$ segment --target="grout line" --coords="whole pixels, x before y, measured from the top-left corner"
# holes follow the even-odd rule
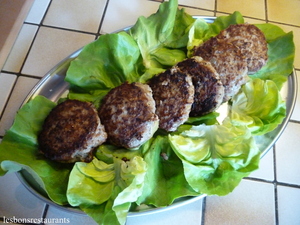
[[[273,23],[281,25],[284,25],[297,28],[300,28],[300,26],[298,25],[291,24],[283,22],[276,21],[270,20],[268,20],[268,23]]]
[[[18,77],[25,77],[30,78],[41,79],[42,77],[35,75],[26,74],[19,72],[15,72],[3,70],[0,72],[6,73],[12,75],[16,75]]]
[[[275,181],[274,186],[274,199],[275,215],[275,224],[279,225],[277,224],[279,224],[279,219],[278,204],[278,195],[277,184]]]
[[[265,18],[267,24],[268,22],[268,9],[267,5],[268,7],[267,0],[264,1],[265,7]]]
[[[0,72],[2,72],[9,73],[7,74],[12,74],[17,76],[13,84],[10,92],[5,103],[3,107],[2,113],[0,115],[0,122],[2,118],[2,117],[4,114],[6,108],[13,92],[19,77],[16,73],[11,73],[3,71]],[[0,138],[2,138],[5,136],[0,135]]]
[[[106,2],[105,9],[104,7],[102,18],[101,18],[99,26],[97,32],[96,39],[102,34],[100,33],[101,31],[102,26],[105,18],[109,3],[110,0],[107,0]]]
[[[21,66],[19,70],[19,74],[21,74],[21,70],[22,71],[26,61],[28,57],[34,43],[38,33],[40,29],[40,26],[38,25],[36,32],[32,40],[28,50],[25,56]]]
[[[270,180],[260,178],[252,177],[245,177],[242,179],[247,180],[248,180],[264,183],[272,184],[275,182]]]
[[[277,180],[277,186],[282,186],[287,187],[300,189],[300,185],[296,184],[291,184],[282,182],[278,182]]]
[[[9,102],[13,93],[18,80],[21,76],[24,77],[28,77],[28,76],[21,74],[21,72],[24,66],[30,52],[32,47],[35,40],[40,27],[39,25],[37,29],[37,30],[34,36],[27,52],[25,56],[21,66],[18,73],[2,70],[0,71],[3,72],[10,74],[13,74],[17,76],[17,77],[12,87],[11,92],[10,92],[6,102],[3,108],[2,114],[0,116],[0,120],[2,119],[2,115],[3,116]],[[0,137],[3,138],[2,134]],[[36,78],[38,77],[33,77]],[[40,79],[42,78],[37,78]],[[24,23],[23,24],[24,26]]]
[[[213,9],[214,10],[203,8],[192,6],[187,5],[179,4],[179,7],[192,9],[201,10],[209,12],[213,12],[215,15],[215,10]]]
[[[300,121],[296,120],[294,120],[290,119],[289,122],[290,123],[300,124]]]
[[[25,24],[34,25],[38,25],[39,27],[43,27],[57,29],[61,30],[74,32],[86,34],[93,35],[97,35],[97,33],[93,32],[79,30],[73,29],[62,27],[55,26],[51,25],[38,24],[26,22],[23,23]]]
[[[201,225],[205,225],[205,221],[206,209],[206,201],[207,197],[204,197],[202,201],[202,210],[201,215],[202,213],[201,221]]]
[[[44,209],[43,208],[43,213],[42,215],[43,221],[46,217],[48,212],[49,206],[46,202]],[[44,223],[40,224],[43,225],[44,225]]]
[[[279,220],[278,203],[278,199],[277,182],[277,174],[276,157],[276,143],[273,147],[273,166],[274,172],[273,170],[274,174],[274,202],[275,206],[274,204],[275,210],[275,224],[278,224]]]
[[[50,1],[47,7],[41,20],[39,24],[34,24],[38,26],[37,30],[33,38],[30,46],[28,50],[26,55],[25,56],[22,64],[20,68],[19,72],[21,72],[24,66],[30,52],[34,43],[41,26],[42,26],[42,24],[50,7],[52,3],[52,0],[50,0]],[[23,25],[25,24],[29,24],[31,23],[24,22]]]
[[[214,13],[215,18],[217,15],[216,16],[217,12],[217,0],[215,0]]]
[[[40,25],[43,25],[45,18],[52,4],[52,0],[50,0],[49,5],[48,3],[47,9],[46,9],[44,14],[40,22]]]
[[[47,13],[52,2],[52,0],[50,0],[50,1],[45,12],[41,21],[39,24],[33,24],[37,26],[37,29],[29,47],[24,58],[21,66],[18,73],[14,73],[7,71],[5,71],[1,70],[1,72],[11,73],[12,74],[17,75],[17,77],[15,81],[13,86],[12,87],[11,92],[10,92],[6,102],[3,108],[3,110],[0,116],[0,119],[2,119],[2,115],[3,116],[7,106],[9,102],[17,82],[20,76],[24,76],[21,73],[22,70],[24,66],[29,54],[31,50],[33,45],[42,23]],[[23,27],[24,25],[25,24],[31,24],[33,23],[28,23],[24,21],[22,25]],[[0,135],[0,138],[2,138],[5,136]],[[36,78],[35,76],[34,78]],[[40,77],[39,79],[41,79]]]

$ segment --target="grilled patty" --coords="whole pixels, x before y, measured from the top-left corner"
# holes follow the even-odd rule
[[[55,106],[45,120],[41,131],[38,137],[39,147],[40,151],[48,158],[56,161],[70,163],[78,161],[90,162],[93,157],[93,149],[105,142],[107,135],[102,124],[100,122],[97,111],[91,103],[74,100],[67,100]]]
[[[266,63],[268,58],[267,51],[268,51],[266,39],[264,35],[261,30],[254,25],[250,24],[234,24],[236,25],[231,25],[226,29],[221,32],[216,38],[224,40],[231,43],[240,49],[243,56],[246,58],[248,70],[248,73],[253,73],[257,71],[263,67]]]
[[[135,149],[151,138],[158,127],[158,118],[155,112],[155,103],[152,96],[152,91],[148,85],[139,83],[125,83],[113,89],[107,94],[102,103],[99,110],[99,115],[107,133],[108,133],[108,139],[112,144],[130,149]]]
[[[247,82],[248,78],[247,73],[248,72],[246,59],[242,53],[240,49],[231,43],[215,37],[210,38],[210,39],[194,49],[194,56],[201,56],[205,60],[210,62],[219,74],[222,83],[225,89],[224,97],[222,102],[228,101],[232,96],[236,94],[242,85]]]
[[[215,110],[222,104],[224,95],[224,88],[219,76],[219,75],[210,62],[204,60],[200,57],[196,56],[185,60],[177,64],[177,68],[182,72],[191,76],[195,91],[194,97],[194,101],[191,109],[190,116],[199,116],[204,115],[211,112]]]
[[[167,131],[175,131],[179,125],[183,124],[188,118],[190,112],[194,97],[194,88],[191,77],[186,73],[181,72],[176,68],[174,67],[150,79],[148,83],[151,88],[153,92],[153,97],[155,101],[156,107],[156,113],[159,118],[159,127]]]

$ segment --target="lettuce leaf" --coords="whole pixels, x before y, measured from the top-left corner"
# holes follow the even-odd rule
[[[275,129],[283,121],[286,116],[286,104],[282,99],[279,91],[275,83],[271,80],[267,80],[265,81],[257,78],[252,80],[251,80],[244,85],[242,87],[238,93],[232,98],[232,103],[230,107],[229,116],[234,124],[238,126],[243,125],[247,126],[251,131],[253,135],[262,135],[271,131]]]
[[[165,2],[161,4],[158,11],[147,18],[143,17],[139,17],[136,23],[129,31],[129,33],[136,41],[141,51],[143,62],[146,68],[162,68],[165,66],[171,66],[186,58],[185,52],[178,48],[186,47],[187,37],[186,29],[193,20],[191,16],[189,16],[182,11],[177,10],[178,5],[177,0],[172,0],[174,1]],[[176,28],[175,24],[179,25]]]
[[[135,202],[142,192],[144,185],[144,179],[147,167],[142,157],[140,157],[136,152],[128,152],[122,149],[112,151],[104,146],[101,146],[96,155],[103,159],[103,153],[111,164],[105,162],[94,158],[92,162],[88,163],[80,162],[76,163],[70,175],[67,193],[69,203],[73,206],[78,206],[89,215],[97,221],[101,221],[105,217],[108,221],[121,224],[125,224],[128,212],[131,206],[132,202]],[[110,208],[107,208],[106,204],[112,204]],[[100,210],[97,215],[94,210],[96,209]],[[90,213],[90,209],[94,209],[92,214]]]
[[[121,84],[126,81],[131,82],[138,80],[139,77],[143,70],[142,60],[138,46],[131,36],[124,32],[102,35],[95,41],[85,46],[82,50],[77,58],[71,62],[67,72],[65,80],[70,83],[72,92],[80,93],[85,95],[89,95],[88,99],[97,99],[100,90],[105,94],[109,90]]]
[[[109,199],[112,194],[114,186],[115,173],[113,165],[109,164],[103,163],[94,158],[92,162],[88,163],[81,162],[77,162],[73,168],[70,174],[68,185],[67,194],[68,201],[70,205],[76,207],[82,204],[91,205],[99,205],[105,202]]]
[[[238,185],[242,178],[249,175],[249,173],[257,169],[260,157],[260,152],[249,129],[245,126],[234,126],[228,118],[222,125],[204,125],[194,126],[190,129],[184,131],[180,134],[169,134],[169,140],[173,149],[177,155],[182,161],[184,170],[184,174],[190,186],[197,192],[212,195],[225,195],[229,193]]]
[[[285,33],[283,35],[279,28],[278,28],[273,25],[269,24],[257,25],[264,32],[267,37],[268,43],[268,60],[266,65],[261,69],[251,76],[251,78],[259,78],[265,80],[270,80],[274,81],[278,88],[280,90],[285,82],[287,81],[288,76],[292,73],[293,69],[294,60],[295,54],[295,48],[293,40],[293,32]]]
[[[195,196],[199,194],[190,187],[185,178],[183,172],[183,167],[181,161],[172,150],[168,140],[167,136],[156,136],[141,148],[141,151],[144,159],[147,164],[148,169],[145,177],[143,193],[139,198],[137,202],[138,205],[143,204],[152,205],[156,207],[160,207],[167,206],[173,203],[174,200],[180,197],[189,196]]]
[[[46,192],[50,199],[54,202],[61,205],[67,204],[67,199],[65,194],[67,189],[68,178],[72,165],[59,163],[47,159],[40,154],[38,150],[37,136],[42,127],[43,122],[49,113],[56,104],[42,96],[36,96],[36,97],[23,106],[18,112],[15,118],[14,124],[12,126],[6,133],[0,145],[0,175],[3,175],[7,172],[14,172],[24,170],[33,178],[33,182],[38,190],[41,192]]]
[[[65,80],[70,83],[71,88],[68,98],[94,102],[95,106],[99,106],[101,100],[107,93],[110,89],[115,87],[126,81],[131,82],[139,81],[145,82],[154,75],[164,71],[165,67],[169,67],[186,58],[185,46],[188,40],[188,27],[194,20],[191,16],[187,14],[182,10],[177,9],[177,0],[173,0],[161,4],[157,13],[153,14],[149,18],[140,17],[136,23],[129,31],[103,35],[97,40],[85,46],[76,59],[72,61],[68,69]]]
[[[240,12],[237,11],[227,16],[223,16],[217,17],[213,23],[209,24],[203,19],[201,18],[196,19],[194,23],[192,25],[189,31],[189,39],[187,45],[188,52],[188,56],[191,57],[193,54],[193,49],[194,47],[199,45],[210,38],[215,36],[232,24],[237,24],[244,23],[244,20]]]

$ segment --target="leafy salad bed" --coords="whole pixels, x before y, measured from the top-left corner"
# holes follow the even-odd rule
[[[254,135],[262,135],[275,129],[284,120],[286,113],[286,106],[280,95],[280,90],[293,70],[294,52],[293,34],[284,32],[281,28],[270,24],[256,24],[265,34],[268,44],[268,62],[261,70],[254,74],[229,103],[228,115],[221,124],[217,121],[218,113],[214,112],[202,117],[192,117],[174,133],[168,133],[158,130],[153,137],[136,151],[131,151],[107,144],[103,144],[96,150],[94,160],[90,163],[78,162],[74,164],[62,164],[47,159],[38,153],[37,136],[41,129],[44,120],[56,104],[42,96],[37,96],[26,104],[18,111],[13,125],[6,133],[0,145],[0,175],[10,172],[25,170],[32,175],[52,201],[60,205],[70,205],[79,208],[90,216],[99,224],[125,224],[128,211],[142,205],[161,207],[171,205],[175,199],[186,196],[197,196],[201,194],[216,195],[225,195],[231,192],[243,178],[258,168],[261,153],[254,140]],[[140,17],[134,26],[127,31],[103,35],[97,40],[85,46],[77,58],[71,62],[65,80],[70,83],[70,90],[67,98],[93,102],[97,108],[101,104],[101,100],[110,90],[126,81],[133,82],[146,82],[148,79],[190,56],[193,47],[214,36],[231,24],[245,23],[240,12],[216,18],[215,23],[209,24],[200,18],[196,19],[186,13],[183,9],[179,10],[177,0],[161,3],[158,11],[148,18]]]

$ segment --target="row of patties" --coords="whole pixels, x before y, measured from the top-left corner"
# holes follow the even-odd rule
[[[216,110],[222,103],[230,99],[248,79],[248,75],[260,69],[267,62],[267,43],[263,34],[256,26],[248,24],[239,24],[230,26],[215,37],[209,39],[201,45],[194,48],[194,56],[183,61],[150,79],[145,85],[137,82],[131,83],[126,82],[110,91],[103,100],[98,110],[90,103],[73,100],[68,100],[56,106],[50,113],[46,119],[39,137],[39,149],[48,158],[62,162],[91,161],[93,156],[93,149],[105,142],[129,149],[136,149],[152,137],[159,127],[170,132],[175,130],[191,116],[201,116]]]

